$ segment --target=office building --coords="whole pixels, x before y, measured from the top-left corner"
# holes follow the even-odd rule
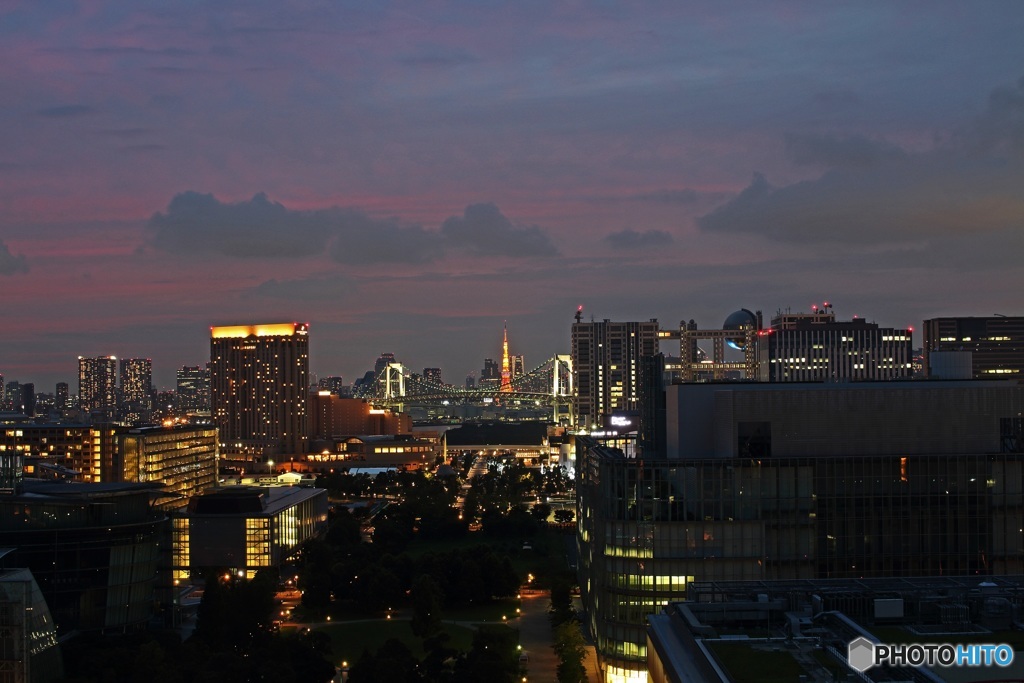
[[[486,388],[495,389],[500,388],[501,380],[501,365],[492,358],[486,358],[479,378],[478,385],[481,388]]]
[[[175,400],[177,411],[194,414],[208,412],[210,408],[210,377],[209,364],[205,366],[183,366],[177,370]]]
[[[186,504],[180,497],[192,495],[216,483],[218,460],[217,430],[210,426],[181,425],[168,427],[158,426],[131,428],[105,424],[27,424],[0,429],[0,454],[9,453],[16,454],[25,460],[25,473],[31,477],[97,483],[158,483],[164,485],[164,499],[158,504],[169,509]]]
[[[109,356],[87,358],[79,356],[79,406],[81,410],[90,413],[98,413],[105,417],[111,417],[117,406],[117,357]]]
[[[345,390],[344,381],[342,376],[330,376],[320,378],[317,385],[319,390],[327,391],[337,396],[341,396],[345,394]]]
[[[511,378],[513,381],[526,373],[525,368],[525,359],[524,355],[516,355],[514,354],[510,356],[510,368]]]
[[[1011,317],[994,316],[990,317],[947,317],[925,320],[923,326],[925,369],[927,376],[936,376],[936,361],[935,354],[947,352],[969,354],[971,376],[976,379],[1024,378],[1024,316]]]
[[[64,382],[59,382],[56,384],[55,399],[55,406],[58,411],[62,411],[69,408],[69,385]]]
[[[30,568],[51,611],[59,636],[73,632],[120,633],[145,629],[155,616],[158,569],[162,542],[169,530],[166,514],[150,505],[157,488],[147,484],[94,484],[41,481],[25,478],[20,489],[12,494],[0,496],[0,547],[14,549],[0,559],[3,568]]]
[[[34,383],[25,383],[20,386],[21,391],[19,411],[23,414],[30,417],[34,417],[36,413],[36,396]]]
[[[640,408],[643,358],[659,353],[659,333],[657,319],[646,322],[613,322],[609,320],[584,323],[579,312],[572,327],[571,356],[578,399],[577,410],[578,424],[587,428],[603,428],[614,413],[621,411],[637,412]]]
[[[222,456],[251,463],[268,461],[275,456],[305,453],[308,443],[307,430],[308,360],[309,342],[307,325],[294,323],[264,325],[215,327],[211,331],[211,359],[210,368],[212,415],[220,433]]]
[[[888,382],[851,384],[685,384],[666,387],[666,457],[633,456],[587,437],[577,437],[579,579],[588,623],[610,681],[645,681],[646,617],[684,597],[691,582],[1024,574],[1022,481],[1024,477],[1024,387],[1005,382]]]
[[[262,487],[232,486],[210,491],[191,499],[187,512],[173,520],[173,570],[175,579],[186,579],[193,574],[200,576],[208,568],[226,568],[234,573],[251,578],[262,567],[277,567],[303,543],[326,528],[328,509],[327,490],[302,487]]]
[[[423,373],[423,379],[434,384],[440,385],[443,384],[440,368],[433,367],[429,368],[424,368]]]
[[[190,497],[216,486],[218,471],[218,449],[217,430],[213,427],[180,425],[168,427],[157,426],[117,430],[115,441],[116,454],[114,470],[104,481],[114,481],[163,484],[163,488],[156,504],[164,510],[176,510],[186,507]]]
[[[809,314],[780,312],[772,319],[770,328],[759,332],[758,349],[758,376],[761,381],[775,382],[892,380],[913,377],[912,328],[884,328],[857,317],[849,321],[837,321],[828,303]]]

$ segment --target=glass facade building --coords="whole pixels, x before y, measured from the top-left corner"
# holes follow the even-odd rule
[[[634,457],[588,437],[577,437],[578,571],[587,620],[608,682],[645,681],[645,619],[668,603],[685,599],[686,586],[693,581],[828,579],[941,576],[986,576],[1024,573],[1024,454],[1019,415],[1024,408],[1024,387],[1000,383],[921,384],[914,388],[908,383],[823,388],[728,385],[686,385],[669,388],[684,395],[670,400],[670,409],[687,413],[673,422],[668,457]],[[942,437],[947,427],[958,434],[956,440]],[[861,425],[874,426],[873,434],[861,434]]]
[[[185,580],[194,572],[201,574],[206,568],[225,567],[251,578],[260,568],[280,565],[300,544],[318,534],[327,526],[327,490],[301,487],[226,487],[192,498],[187,512],[173,520],[173,570],[175,580]]]
[[[25,479],[24,493],[0,497],[0,547],[14,548],[2,560],[3,566],[13,568],[28,567],[33,573],[61,634],[74,630],[101,632],[123,632],[144,628],[153,617],[156,606],[155,589],[162,542],[165,538],[167,517],[150,504],[155,492],[153,485],[52,483]]]

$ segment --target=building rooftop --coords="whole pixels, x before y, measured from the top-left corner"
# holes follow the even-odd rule
[[[271,487],[241,486],[231,486],[208,491],[198,496],[194,496],[189,502],[188,511],[190,515],[228,515],[275,514],[302,501],[319,495],[324,489],[291,486]]]

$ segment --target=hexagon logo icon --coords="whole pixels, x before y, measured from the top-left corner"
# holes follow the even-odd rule
[[[859,672],[863,672],[874,665],[874,643],[863,637],[859,637],[848,644],[848,663],[850,667]]]

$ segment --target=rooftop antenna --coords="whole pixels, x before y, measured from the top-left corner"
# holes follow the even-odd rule
[[[582,305],[579,305],[576,312],[575,317],[576,324],[577,323],[581,323],[581,322],[583,307]]]

